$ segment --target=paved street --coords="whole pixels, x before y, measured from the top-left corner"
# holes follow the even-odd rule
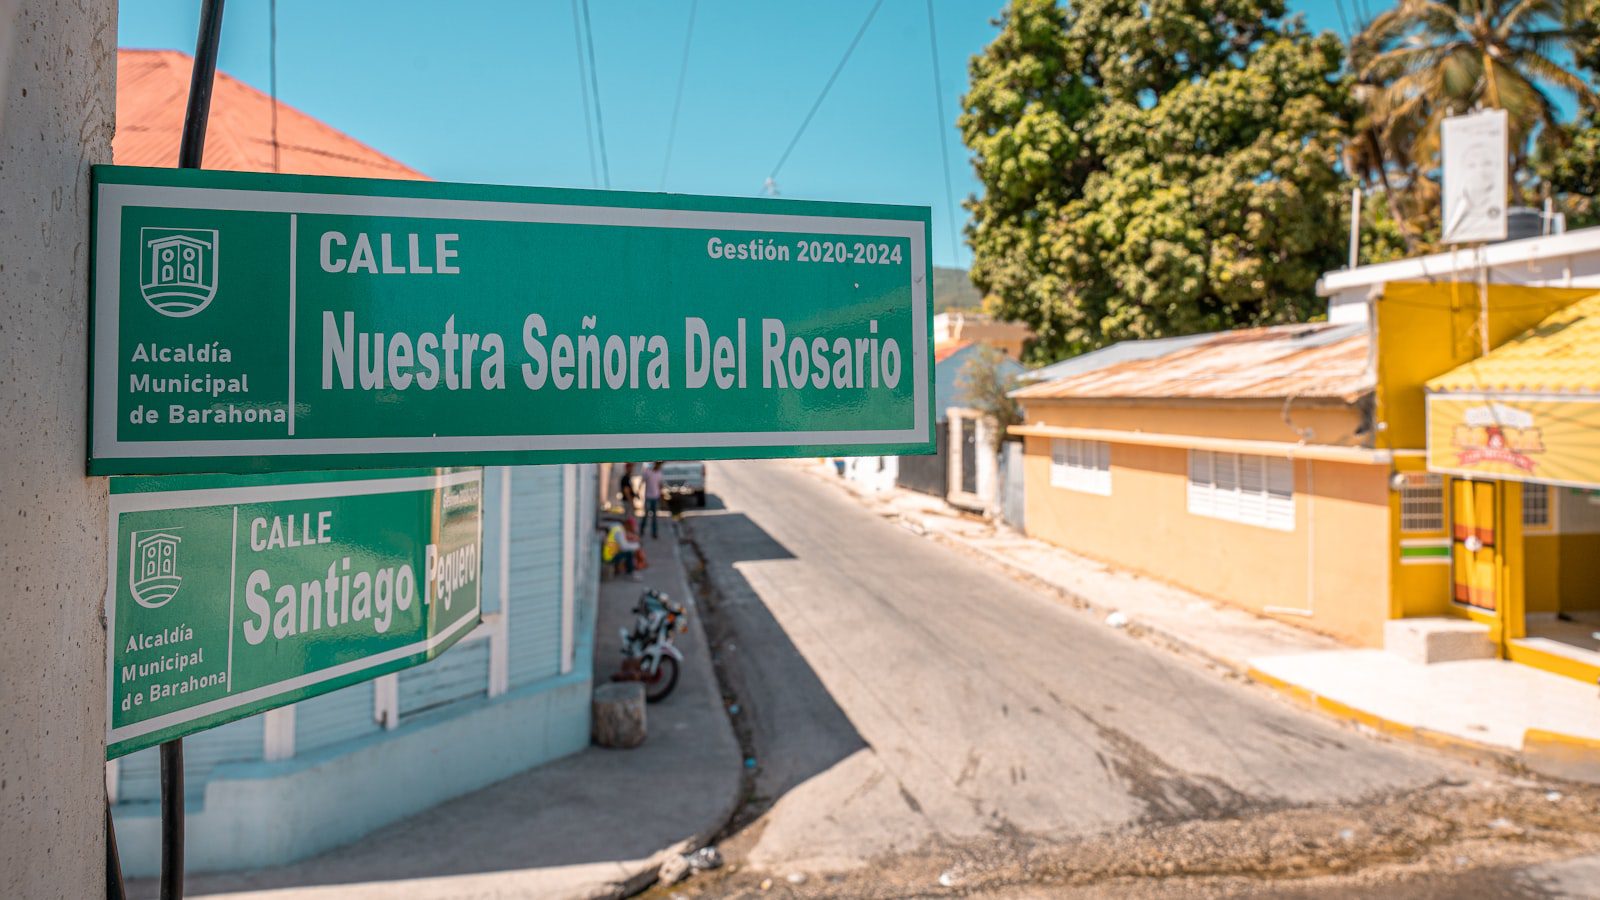
[[[968,847],[1018,847],[1076,841],[1121,829],[1212,845],[1234,843],[1247,854],[1272,845],[1283,830],[1306,826],[1359,844],[1365,815],[1393,816],[1396,835],[1431,816],[1419,807],[1464,808],[1477,800],[1450,794],[1484,782],[1487,773],[1405,744],[1373,739],[1102,625],[962,554],[873,515],[842,492],[787,463],[748,462],[712,465],[709,509],[687,514],[687,529],[706,566],[708,619],[725,680],[741,706],[736,720],[758,762],[743,828],[724,842],[730,857],[759,874],[848,872],[930,853],[958,860]],[[1326,821],[1295,823],[1307,810],[1348,808],[1350,828]],[[1172,843],[1162,864],[1182,866],[1184,853]],[[1118,851],[1135,857],[1148,849],[1129,843]],[[1262,849],[1263,870],[1274,853]]]

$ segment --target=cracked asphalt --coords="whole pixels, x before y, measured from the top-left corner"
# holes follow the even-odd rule
[[[1289,886],[1312,897],[1409,883],[1419,896],[1541,894],[1528,865],[1600,850],[1600,800],[1589,790],[1527,782],[1333,723],[1256,687],[1171,655],[1094,621],[963,554],[906,531],[787,463],[710,463],[710,507],[685,514],[686,532],[703,561],[701,600],[726,698],[749,758],[746,805],[721,841],[729,867],[662,891],[690,895],[902,896],[1223,895]]]

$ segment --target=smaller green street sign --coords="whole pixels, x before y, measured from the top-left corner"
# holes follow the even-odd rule
[[[934,425],[930,213],[926,207],[632,193],[98,166],[93,171],[90,473],[143,475],[459,465],[568,463],[616,460],[932,453]]]
[[[480,622],[481,470],[414,470],[338,472],[296,476],[195,476],[111,480],[107,597],[107,759],[428,661],[443,652]]]

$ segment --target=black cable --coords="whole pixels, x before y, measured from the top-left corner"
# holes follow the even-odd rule
[[[799,141],[864,35],[884,0],[877,0],[869,12],[818,96],[782,155],[768,177],[768,182],[775,184],[776,177]]]
[[[592,187],[599,187],[599,182],[588,93],[588,80],[585,66],[581,23],[577,0],[571,0],[572,13],[574,28],[575,50],[578,66],[579,81],[585,124],[585,135],[588,152]]]
[[[597,61],[594,51],[588,0],[582,0],[584,34],[588,52],[591,92],[593,96],[595,119],[595,131],[599,147],[603,188],[610,189],[608,160],[605,141],[601,100],[598,86],[597,71]]]
[[[942,100],[942,86],[936,37],[936,29],[933,0],[927,0],[927,13],[936,102],[937,125],[950,228],[950,236],[952,244],[952,264],[956,263],[960,257],[956,224],[957,208],[954,202],[949,160],[947,126],[945,121]]]
[[[126,900],[127,895],[122,870],[110,800],[108,795],[105,801],[106,865],[107,884],[106,891],[106,900]]]
[[[667,139],[666,150],[660,182],[658,189],[665,190],[679,116],[689,60],[698,0],[691,0],[691,4],[674,104]]]
[[[270,94],[272,106],[271,117],[272,170],[275,174],[280,171],[278,128],[277,54],[277,0],[269,0],[269,76]]]

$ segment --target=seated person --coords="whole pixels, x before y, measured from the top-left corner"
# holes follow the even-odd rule
[[[642,545],[642,531],[636,518],[632,516],[628,516],[623,521],[624,538],[635,545],[634,553],[635,569],[641,571],[649,568],[650,564]]]
[[[613,566],[613,570],[620,565],[633,581],[639,581],[643,578],[636,572],[640,547],[638,535],[620,523],[613,522],[606,529],[606,536],[602,545],[602,562]]]

